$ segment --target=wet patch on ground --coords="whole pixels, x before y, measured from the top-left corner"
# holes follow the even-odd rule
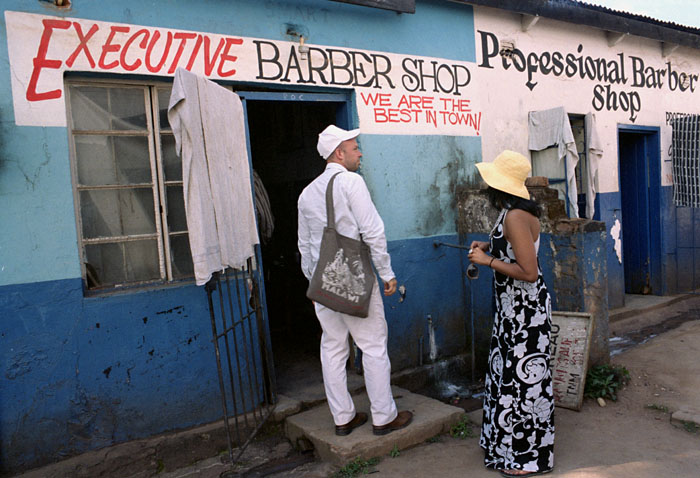
[[[691,309],[682,313],[668,318],[660,322],[642,328],[638,330],[629,332],[609,339],[610,356],[613,357],[637,345],[642,344],[663,333],[677,328],[687,322],[700,320],[700,309]]]

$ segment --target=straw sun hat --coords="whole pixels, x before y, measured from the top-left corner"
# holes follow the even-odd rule
[[[497,156],[493,162],[485,162],[477,163],[476,166],[486,184],[495,189],[526,199],[530,199],[529,193],[525,185],[525,180],[528,176],[531,170],[531,166],[529,160],[521,154],[509,150],[505,150]]]

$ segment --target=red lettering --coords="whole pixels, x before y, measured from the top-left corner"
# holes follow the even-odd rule
[[[366,97],[363,91],[360,94],[361,98],[365,105],[370,105],[368,104],[383,106],[391,106],[390,98],[390,94],[378,93],[374,93],[376,94],[368,93]]]
[[[79,44],[72,54],[69,57],[66,61],[67,67],[72,67],[74,62],[81,50],[85,50],[85,55],[92,69],[95,68],[95,62],[87,46],[88,41],[99,29],[98,24],[93,24],[87,34],[83,36],[82,28],[79,23],[73,21],[73,26],[76,31],[79,40]]]
[[[116,33],[127,33],[130,31],[130,27],[116,26],[112,26],[110,29],[110,33],[103,46],[102,47],[102,53],[99,60],[98,65],[101,68],[107,70],[117,67],[119,64],[119,60],[115,60],[109,64],[105,64],[105,59],[107,54],[111,52],[117,52],[121,49],[121,45],[117,44],[111,44],[112,41]]]
[[[233,55],[229,55],[229,50],[232,45],[238,45],[242,44],[243,40],[236,38],[226,38],[226,40],[223,52],[221,53],[218,71],[217,71],[219,76],[224,77],[235,75],[236,71],[234,68],[224,72],[223,68],[225,63],[227,61],[235,62],[238,57]]]
[[[168,71],[168,75],[174,73],[178,65],[178,63],[184,49],[185,45],[188,40],[196,37],[197,35],[194,33],[185,33],[179,32],[174,34],[174,38],[177,40],[181,40],[177,51],[170,68]]]
[[[471,112],[470,104],[470,100],[459,99],[445,98],[440,98],[442,105],[443,109],[448,110],[464,112]]]
[[[46,58],[46,56],[53,29],[68,29],[71,25],[70,21],[45,19],[42,21],[44,28],[36,56],[33,60],[33,68],[29,83],[26,92],[26,97],[27,101],[39,101],[60,98],[61,94],[61,90],[59,89],[38,93],[36,89],[38,81],[42,68],[46,68],[59,69],[62,63],[60,60],[51,60]]]
[[[384,109],[382,108],[375,108],[374,111],[374,119],[375,123],[384,123],[389,121],[389,120]]]
[[[187,65],[186,70],[191,71],[193,64],[195,60],[200,47],[202,43],[202,35],[198,35],[196,43],[190,56],[190,59]]]
[[[157,30],[155,30],[147,49],[145,61],[146,67],[151,73],[156,73],[160,71],[164,64],[167,58],[172,43],[173,37],[170,31],[167,32],[167,38],[166,43],[162,57],[159,63],[155,66],[152,65],[150,60],[152,52],[156,43],[161,36],[160,32]]]
[[[122,49],[120,56],[120,62],[123,68],[128,71],[132,71],[137,69],[141,64],[142,60],[138,58],[131,64],[127,63],[126,55],[131,45],[139,35],[143,35],[143,39],[141,40],[140,47],[141,49],[145,49],[147,45],[150,34],[148,30],[142,29],[132,35],[125,43]]]
[[[432,109],[433,105],[432,104],[433,98],[428,96],[402,95],[402,96],[397,106],[401,107],[402,106],[413,109],[415,108],[422,109]]]
[[[210,55],[210,44],[211,40],[205,36],[204,41],[205,46],[204,49],[204,62],[205,76],[210,76],[214,68],[216,60],[222,47],[224,46],[225,42],[224,38],[221,38],[215,51],[213,55]]]

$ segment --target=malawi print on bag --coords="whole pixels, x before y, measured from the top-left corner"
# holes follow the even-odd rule
[[[358,257],[350,265],[344,254],[344,250],[341,247],[336,253],[333,261],[328,263],[324,269],[322,276],[322,289],[329,291],[337,295],[357,303],[364,291],[365,279],[365,275],[362,269],[362,264]]]

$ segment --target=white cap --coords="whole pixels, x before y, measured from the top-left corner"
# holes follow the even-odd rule
[[[334,125],[330,125],[320,133],[318,137],[317,150],[324,160],[328,158],[342,142],[351,139],[356,138],[360,133],[360,129],[355,129],[348,131],[340,128]]]

